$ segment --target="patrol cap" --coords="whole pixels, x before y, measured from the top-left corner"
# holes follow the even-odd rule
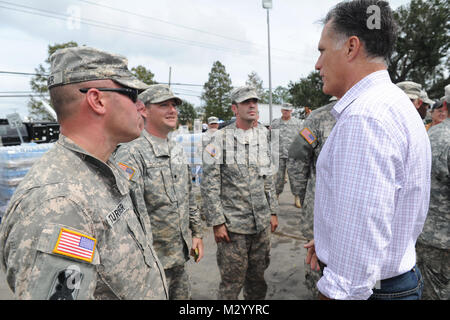
[[[240,103],[246,100],[251,99],[255,99],[260,100],[260,99],[257,94],[255,88],[250,86],[242,86],[244,87],[239,87],[232,90],[231,94],[231,98],[232,102]]]
[[[136,89],[143,91],[149,86],[137,79],[128,69],[128,61],[124,56],[113,54],[90,47],[82,46],[80,47],[75,47],[59,49],[50,56],[50,75],[48,79],[48,89],[58,86],[96,80],[112,80],[125,87]]]
[[[422,87],[420,84],[410,81],[404,81],[396,84],[399,88],[403,90],[407,96],[411,99],[416,99],[420,98],[421,94]]]
[[[435,102],[433,100],[429,99],[429,98],[426,91],[425,90],[421,90],[421,93],[420,98],[424,103],[429,105],[432,106]]]
[[[176,105],[181,105],[182,101],[179,97],[175,96],[168,85],[160,84],[155,84],[149,86],[146,90],[139,95],[139,99],[145,104],[154,103],[160,103],[171,99],[175,100]]]
[[[286,110],[292,110],[294,109],[292,105],[293,104],[287,103],[286,103],[282,105],[281,109]]]
[[[216,117],[212,116],[208,118],[208,124],[217,124],[219,123],[219,119]]]
[[[435,111],[434,110],[442,108],[444,105],[444,100],[440,100],[435,103],[434,104],[432,107],[431,111]]]

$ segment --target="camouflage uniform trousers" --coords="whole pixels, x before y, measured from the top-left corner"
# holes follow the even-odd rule
[[[416,246],[417,258],[417,264],[422,274],[424,281],[424,287],[421,300],[450,300],[450,253],[448,249],[441,249],[437,248],[417,242]]]
[[[276,177],[276,182],[275,186],[276,190],[276,194],[278,195],[282,193],[284,188],[286,171],[289,177],[290,188],[293,195],[298,196],[300,195],[299,184],[299,179],[295,178],[298,176],[298,167],[295,160],[291,158],[279,158],[279,166],[278,171]]]
[[[228,232],[231,243],[221,242],[217,243],[217,261],[221,276],[221,280],[218,297],[219,300],[237,300],[242,287],[244,290],[243,294],[245,300],[264,300],[267,292],[267,284],[264,278],[264,273],[270,262],[270,226],[261,232],[256,234],[240,234]]]
[[[316,299],[318,298],[319,292],[317,288],[317,284],[320,279],[323,276],[322,271],[318,271],[312,270],[310,265],[306,263],[306,258],[304,262],[305,278],[304,283],[308,290],[311,295],[311,299],[315,300]]]
[[[169,300],[191,300],[191,291],[190,278],[185,268],[185,265],[179,265],[181,266],[176,266],[164,270],[165,272],[167,282],[169,290]]]

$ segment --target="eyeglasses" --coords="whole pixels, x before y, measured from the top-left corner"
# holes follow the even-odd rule
[[[138,98],[139,93],[137,89],[127,88],[82,88],[78,90],[82,93],[86,93],[91,89],[96,89],[100,91],[116,92],[125,95],[131,99],[133,103],[136,103]]]

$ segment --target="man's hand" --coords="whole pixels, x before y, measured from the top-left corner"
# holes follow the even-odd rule
[[[307,249],[307,252],[306,263],[311,265],[311,270],[320,271],[320,267],[319,265],[317,256],[315,250],[314,240],[312,240],[303,247]]]
[[[271,228],[271,232],[274,232],[278,226],[278,220],[277,215],[271,215],[271,222],[270,220]]]
[[[221,224],[213,227],[215,240],[216,243],[223,242],[223,241],[228,243],[231,242],[231,239],[230,239],[228,234],[226,225],[225,224]]]
[[[195,238],[192,239],[192,247],[190,251],[190,255],[194,257],[195,262],[197,262],[197,263],[203,258],[204,254],[204,247],[202,239],[193,237]]]

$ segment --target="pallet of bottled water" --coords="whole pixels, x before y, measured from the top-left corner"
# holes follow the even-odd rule
[[[20,145],[14,146],[0,147],[0,223],[9,201],[18,185],[35,162],[46,152],[53,146],[53,143],[43,144],[29,143],[25,143]]]
[[[192,176],[196,184],[199,185],[201,181],[202,171],[202,141],[203,133],[191,133],[181,132],[172,138],[181,145],[185,153],[188,164],[191,169]]]

